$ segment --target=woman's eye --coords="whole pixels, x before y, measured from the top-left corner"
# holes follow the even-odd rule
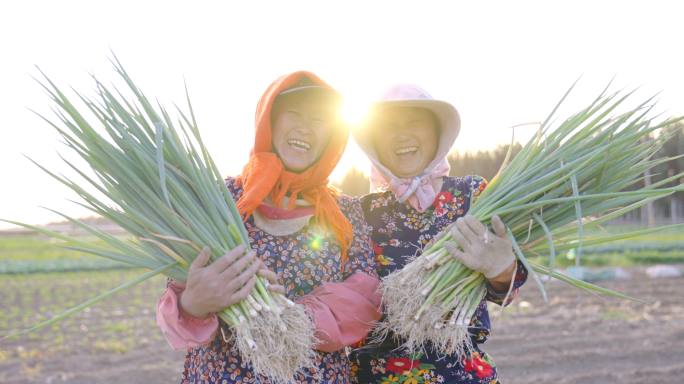
[[[300,116],[300,113],[296,111],[291,110],[289,111],[288,112],[288,113],[294,116]]]

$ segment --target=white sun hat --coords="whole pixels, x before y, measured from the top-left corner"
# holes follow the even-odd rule
[[[377,100],[368,106],[366,119],[352,128],[352,132],[354,139],[359,146],[368,156],[377,161],[378,158],[374,142],[372,116],[386,109],[394,107],[420,107],[425,108],[433,112],[437,118],[440,129],[440,137],[437,152],[437,157],[444,156],[450,151],[460,131],[461,123],[459,114],[455,107],[448,102],[435,99],[420,86],[409,83],[398,83],[389,87],[379,96]]]

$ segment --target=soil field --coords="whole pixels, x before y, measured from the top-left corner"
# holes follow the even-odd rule
[[[171,350],[157,326],[155,312],[156,303],[165,287],[166,278],[159,276],[132,287],[60,322],[29,334],[0,341],[0,383],[121,383],[142,384],[179,382],[185,352]],[[114,270],[110,271],[14,275],[0,275],[0,335],[5,335],[11,330],[25,329],[140,276],[144,272],[133,270]]]
[[[548,290],[550,305],[545,304],[533,280],[524,286],[516,302],[494,321],[492,338],[483,346],[499,367],[502,383],[681,383],[684,379],[684,278],[653,280],[645,276],[643,267],[626,267],[633,276],[631,280],[606,282],[599,285],[654,303],[649,307],[617,299],[601,300],[585,293],[578,294],[561,283],[551,282]],[[143,283],[124,293],[99,303],[88,312],[82,312],[46,329],[17,338],[0,341],[0,383],[107,383],[178,383],[185,351],[171,351],[156,325],[154,308],[165,284],[164,278],[159,277]],[[28,326],[130,280],[142,272],[131,270],[0,276],[0,334]],[[493,317],[498,307],[492,307]]]
[[[579,384],[618,383],[627,384],[684,383],[684,282],[684,278],[650,279],[644,273],[645,267],[627,267],[633,279],[598,283],[604,287],[653,304],[648,306],[619,299],[602,300],[585,293],[577,294],[562,283],[552,281],[547,292],[550,305],[545,304],[537,285],[530,279],[510,309],[494,320],[492,338],[482,346],[493,358],[499,370],[502,383],[540,383]]]

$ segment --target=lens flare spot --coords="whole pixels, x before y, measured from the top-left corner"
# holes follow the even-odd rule
[[[360,122],[365,118],[366,114],[366,105],[360,103],[352,102],[348,100],[343,107],[343,115],[347,122],[351,124],[356,124]]]

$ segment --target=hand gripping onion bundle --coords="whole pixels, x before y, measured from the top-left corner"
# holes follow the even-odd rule
[[[669,127],[682,118],[670,119],[656,125],[646,116],[653,106],[647,101],[629,112],[611,117],[610,113],[630,95],[602,94],[587,107],[553,129],[548,123],[572,87],[540,127],[538,132],[509,164],[510,152],[498,173],[475,201],[471,201],[470,213],[487,225],[495,214],[502,218],[518,259],[528,270],[547,299],[544,287],[536,273],[548,275],[588,292],[596,291],[631,300],[636,300],[553,271],[556,251],[576,249],[578,261],[583,246],[619,240],[649,233],[669,227],[644,230],[620,235],[589,238],[583,236],[583,230],[600,224],[655,200],[684,189],[681,185],[673,188],[657,188],[681,178],[679,174],[635,191],[623,190],[642,180],[644,171],[671,158],[650,159],[673,134]],[[450,350],[462,356],[472,348],[468,327],[475,311],[487,292],[487,282],[482,274],[469,269],[449,255],[443,244],[454,240],[447,234],[406,266],[383,279],[380,287],[387,312],[386,319],[375,330],[376,336],[383,338],[390,332],[403,338],[403,347],[410,352],[423,349],[429,345],[436,350]],[[550,263],[548,267],[528,262],[526,256],[550,254]]]
[[[113,66],[132,92],[135,101],[129,102],[114,88],[114,93],[95,78],[97,98],[79,97],[99,123],[105,135],[96,130],[57,87],[46,77],[47,85],[41,83],[58,107],[55,111],[60,122],[54,123],[44,117],[62,136],[64,143],[89,164],[97,179],[93,179],[66,160],[67,164],[110,201],[111,206],[68,179],[39,167],[77,193],[84,201],[83,206],[119,225],[135,237],[136,241],[124,241],[63,214],[59,214],[111,246],[106,248],[25,224],[8,221],[61,239],[71,244],[67,248],[108,258],[152,271],[139,278],[70,310],[51,320],[16,335],[39,329],[140,282],[162,273],[177,281],[186,282],[189,266],[205,244],[211,248],[211,263],[240,244],[249,244],[249,239],[234,201],[200,136],[188,97],[189,118],[179,109],[178,131],[166,110],[160,104],[156,110],[116,60]],[[243,356],[257,374],[265,375],[278,382],[290,382],[305,368],[314,367],[316,338],[313,323],[303,306],[295,304],[282,295],[268,291],[268,281],[257,275],[257,283],[247,299],[222,311],[217,315],[233,329],[227,334],[221,329],[224,338],[232,337]]]

